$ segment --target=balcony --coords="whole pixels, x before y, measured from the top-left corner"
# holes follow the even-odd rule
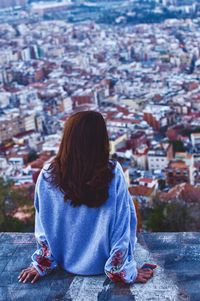
[[[29,283],[19,283],[17,277],[19,272],[30,264],[30,256],[36,248],[36,245],[33,233],[11,233],[5,232],[0,234],[0,301],[16,300],[41,301],[45,300],[90,301],[144,301],[148,300],[163,301],[179,301],[183,300],[200,301],[200,281],[200,233],[157,233],[139,234],[135,254],[136,260],[139,266],[146,262],[156,263],[158,266],[152,279],[147,284],[137,284],[129,285],[115,284],[108,279],[106,275],[90,276],[82,276],[71,274],[61,269],[54,271],[34,284]]]

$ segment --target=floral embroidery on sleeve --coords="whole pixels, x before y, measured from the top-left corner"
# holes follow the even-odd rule
[[[131,198],[122,168],[118,162],[118,167],[116,170],[116,198],[115,200],[116,204],[114,218],[110,235],[110,249],[109,255],[105,263],[104,267],[104,271],[107,276],[114,282],[120,282],[124,284],[133,284],[137,276],[137,266],[133,254],[135,248],[137,219],[134,205]]]
[[[39,241],[38,239],[39,247],[34,253],[31,258],[32,258],[33,261],[31,265],[36,267],[41,276],[43,276],[51,272],[52,270],[53,269],[57,267],[57,264],[50,252],[48,245],[46,241]]]
[[[122,270],[120,271],[122,264],[122,252],[118,250],[112,258],[112,269],[111,267],[110,271],[106,271],[107,276],[113,281],[116,282],[123,282],[124,284],[126,283],[125,278],[126,274],[125,270]]]

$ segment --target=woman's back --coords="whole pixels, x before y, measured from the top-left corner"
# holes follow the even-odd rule
[[[35,236],[37,243],[37,249],[31,257],[32,261],[30,267],[22,272],[22,278],[26,280],[34,274],[33,282],[41,276],[45,276],[59,265],[68,272],[83,275],[105,274],[112,280],[132,284],[135,280],[144,282],[152,276],[152,272],[137,269],[133,254],[135,248],[137,219],[134,205],[127,186],[121,165],[110,160],[110,148],[108,132],[104,118],[98,111],[84,111],[73,114],[66,121],[58,153],[53,159],[48,167],[42,169],[36,184],[34,204],[36,213],[35,218]]]
[[[55,259],[64,269],[72,273],[85,275],[96,274],[103,274],[106,269],[110,270],[117,267],[113,260],[117,258],[113,254],[118,251],[117,259],[122,260],[132,260],[132,264],[129,264],[132,269],[132,280],[136,274],[133,255],[136,239],[136,217],[134,205],[130,195],[128,191],[121,165],[117,162],[113,171],[114,175],[109,187],[109,196],[106,202],[101,206],[97,208],[90,208],[83,204],[79,207],[72,207],[69,201],[63,202],[63,193],[57,188],[44,179],[43,175],[47,172],[43,169],[39,176],[36,184],[35,197],[36,218],[35,231],[36,238],[40,239],[44,236]],[[122,256],[119,256],[120,252]]]

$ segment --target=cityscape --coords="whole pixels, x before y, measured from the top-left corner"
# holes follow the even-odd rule
[[[0,4],[0,167],[0,209],[0,229],[5,231],[5,225],[11,225],[7,218],[20,221],[19,230],[33,217],[33,202],[34,186],[38,175],[44,164],[53,158],[58,150],[64,124],[68,117],[75,112],[86,110],[95,110],[101,112],[106,121],[110,142],[110,155],[119,161],[123,167],[130,193],[136,206],[139,218],[138,231],[198,231],[200,227],[199,217],[200,207],[200,1],[184,0],[176,0],[84,1],[60,1],[2,0]]]

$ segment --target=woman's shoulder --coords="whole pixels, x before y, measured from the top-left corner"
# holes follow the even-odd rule
[[[42,182],[43,184],[43,181],[49,177],[49,171],[50,163],[48,162],[49,163],[45,163],[42,168],[38,173],[36,182],[36,186],[41,185]]]
[[[51,163],[52,162],[45,162],[45,164],[43,166],[42,171],[41,169],[42,174],[48,174],[50,169]]]
[[[114,159],[110,159],[109,162],[111,166],[112,166],[116,173],[117,172],[122,172],[123,174],[123,170],[121,165],[118,161]]]
[[[124,179],[125,177],[123,169],[120,163],[116,160],[112,160],[113,168],[113,172],[114,176],[113,179],[112,184],[117,183],[117,187],[119,184],[119,183],[124,182]]]

